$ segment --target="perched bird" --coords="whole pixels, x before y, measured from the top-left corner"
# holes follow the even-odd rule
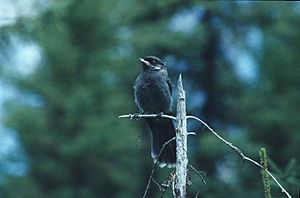
[[[160,59],[154,56],[148,56],[145,58],[140,58],[143,67],[141,73],[136,79],[134,89],[135,101],[138,107],[142,113],[147,114],[158,114],[163,113],[167,114],[171,113],[172,109],[172,89],[170,81],[168,77],[167,68],[165,63]],[[169,167],[174,167],[176,160],[176,144],[175,140],[169,142],[162,151],[163,145],[175,136],[175,127],[173,122],[171,119],[163,118],[145,118],[146,122],[150,129],[152,137],[151,154],[154,161],[157,161],[160,167],[168,166]]]

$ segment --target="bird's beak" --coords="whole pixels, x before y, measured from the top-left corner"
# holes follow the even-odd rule
[[[139,58],[139,59],[144,65],[149,66],[150,66],[150,63],[142,58]]]

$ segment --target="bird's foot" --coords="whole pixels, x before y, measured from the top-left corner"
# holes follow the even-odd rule
[[[140,119],[140,117],[141,113],[134,113],[133,115],[132,113],[130,119]]]
[[[156,115],[158,119],[162,118],[162,115],[165,113],[161,112],[158,112],[160,113],[156,113],[158,114]]]

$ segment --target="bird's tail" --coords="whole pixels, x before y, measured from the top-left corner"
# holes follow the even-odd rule
[[[151,130],[152,134],[152,149],[151,154],[154,161],[158,160],[159,167],[163,167],[167,165],[169,167],[174,167],[176,162],[176,144],[175,139],[171,141],[170,140],[175,137],[176,133],[174,124],[172,120],[171,119],[161,118],[160,119],[154,118],[147,118],[146,120]],[[165,146],[163,145],[167,142],[168,142]]]

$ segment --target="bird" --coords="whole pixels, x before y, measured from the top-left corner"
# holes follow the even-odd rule
[[[135,82],[134,89],[134,93],[135,101],[141,113],[146,114],[156,114],[160,115],[165,114],[172,114],[172,86],[168,75],[166,63],[159,58],[154,56],[148,56],[144,58],[139,58],[142,65],[142,70]],[[151,155],[155,163],[162,167],[166,166],[170,168],[174,167],[176,163],[176,141],[173,139],[176,134],[175,126],[172,120],[167,118],[158,117],[154,118],[144,118],[151,132]]]

